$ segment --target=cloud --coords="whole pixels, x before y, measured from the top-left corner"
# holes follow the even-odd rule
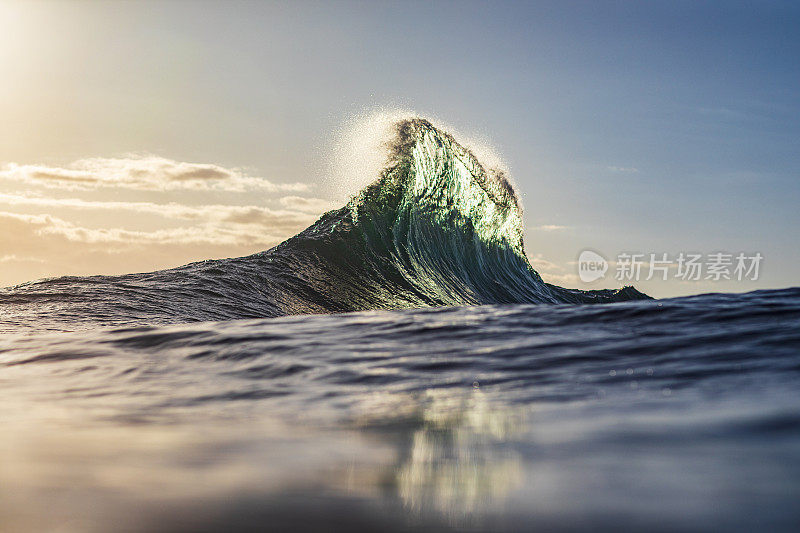
[[[637,173],[639,172],[638,168],[634,167],[609,166],[605,167],[608,171],[620,173]]]
[[[221,222],[204,222],[194,225],[150,231],[139,231],[121,228],[90,228],[47,214],[21,214],[0,211],[0,250],[9,251],[0,258],[0,287],[38,278],[64,275],[115,274],[156,270],[198,260],[245,255],[269,248],[280,242],[297,230],[254,223],[232,224]]]
[[[548,260],[544,259],[542,254],[536,254],[532,257],[529,257],[529,261],[536,270],[541,273],[545,272],[554,273],[563,272],[564,268],[561,266]]]
[[[310,213],[322,213],[328,211],[338,206],[334,203],[327,200],[316,198],[307,198],[296,196],[287,196],[280,199],[280,204],[287,208]]]
[[[122,158],[95,158],[81,159],[63,167],[12,163],[0,168],[0,184],[6,192],[0,192],[0,287],[37,278],[63,275],[116,274],[134,271],[150,271],[198,260],[246,255],[270,248],[308,226],[323,212],[336,206],[326,200],[296,195],[310,188],[304,184],[274,184],[262,178],[249,175],[240,169],[211,164],[187,163],[154,156],[130,156]],[[264,205],[221,204],[218,199],[235,197],[217,194],[255,191],[274,194],[248,194],[247,200],[259,199]],[[138,191],[149,201],[119,201],[130,190]],[[186,191],[190,203],[176,202],[174,191]],[[62,189],[49,196],[47,190]]]
[[[140,231],[121,228],[94,228],[84,227],[55,216],[44,214],[23,214],[0,211],[0,222],[6,223],[11,220],[28,224],[35,229],[37,235],[51,234],[65,236],[69,241],[95,243],[168,243],[172,244],[195,243],[245,245],[271,242],[278,238],[287,238],[314,220],[313,216],[303,213],[275,212],[265,208],[250,206],[205,206],[201,208],[173,205],[172,214],[179,218],[199,220],[200,224],[152,231]]]
[[[60,199],[8,194],[0,194],[0,203],[12,208],[41,211],[37,213],[0,212],[0,287],[37,278],[63,275],[118,274],[134,271],[150,271],[204,259],[241,256],[267,249],[297,233],[315,221],[316,214],[283,208],[273,209],[264,206],[212,205],[193,206],[171,203],[92,201],[75,198]],[[69,210],[89,211],[92,215],[79,217],[92,221],[92,227],[76,222]],[[151,231],[136,229],[143,223],[148,227],[158,226],[159,217],[177,221]],[[57,208],[59,216],[40,212],[53,213]]]
[[[274,191],[303,191],[308,189],[307,185],[299,183],[285,184],[275,184],[263,178],[250,176],[238,168],[227,168],[212,164],[182,162],[151,155],[131,155],[123,158],[88,158],[75,161],[65,167],[52,167],[40,165],[24,165],[9,163],[0,172],[0,179],[45,187],[72,190],[87,190],[105,188],[113,188],[156,191],[183,190],[244,192],[251,190]]]
[[[29,262],[40,263],[44,261],[34,257],[21,257],[14,254],[9,254],[7,255],[0,256],[0,263],[6,263],[11,262],[22,263]]]
[[[291,221],[275,224],[271,216],[266,217],[259,210],[237,222],[223,221],[202,222],[193,225],[144,231],[113,227],[91,228],[50,215],[35,215],[0,212],[0,250],[14,251],[0,257],[0,287],[37,278],[65,275],[118,274],[135,271],[151,271],[199,260],[246,255],[270,248],[303,228],[304,223],[291,227]]]
[[[528,259],[545,281],[565,286],[575,285],[579,282],[579,278],[577,274],[564,268],[564,267],[548,260],[544,259],[542,254],[536,254]]]
[[[114,212],[127,211],[181,220],[190,220],[210,222],[224,222],[238,224],[257,224],[283,230],[298,229],[313,222],[317,213],[289,209],[275,210],[263,206],[213,205],[190,206],[176,203],[128,202],[110,201],[89,201],[76,198],[56,198],[0,193],[0,204],[36,207],[107,211]]]
[[[543,231],[548,232],[565,230],[568,229],[568,226],[558,225],[554,225],[549,225],[531,226],[527,229],[534,231]]]

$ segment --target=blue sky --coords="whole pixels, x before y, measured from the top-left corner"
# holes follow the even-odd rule
[[[486,138],[502,155],[525,202],[528,251],[548,279],[574,287],[574,259],[586,247],[612,258],[620,252],[762,252],[763,274],[757,282],[651,282],[635,284],[657,296],[797,285],[800,272],[797,229],[800,225],[800,98],[800,6],[787,2],[561,2],[241,3],[12,3],[0,7],[2,86],[0,94],[0,165],[48,165],[59,169],[84,158],[118,158],[133,153],[241,170],[279,185],[308,184],[304,197],[325,201],[324,181],[332,134],[352,116],[377,107],[403,107],[437,117],[461,131]],[[225,190],[201,198],[198,191],[149,192],[140,190],[82,191],[83,200],[245,205],[254,201]],[[158,220],[104,218],[84,208],[70,219],[67,208],[50,213],[20,201],[0,209],[17,216],[51,215],[80,227],[154,233]],[[214,255],[248,253],[283,236],[276,230],[268,240],[206,251]],[[159,255],[150,268],[203,257],[200,244],[179,256]],[[42,190],[8,181],[0,189],[8,194],[43,194]],[[58,263],[39,257],[42,274],[58,273]],[[7,259],[8,280],[21,281],[14,259]],[[64,199],[77,195],[49,188],[47,194]],[[264,199],[263,206],[291,204],[277,197]],[[25,258],[6,245],[0,256]],[[77,273],[91,266],[64,266],[64,273]],[[126,265],[108,263],[106,271],[118,271]]]

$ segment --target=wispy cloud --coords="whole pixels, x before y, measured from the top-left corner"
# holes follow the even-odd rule
[[[568,271],[562,266],[548,260],[544,259],[542,254],[536,254],[528,259],[545,281],[558,284],[567,285],[575,285],[578,281],[578,276],[574,272]]]
[[[65,275],[110,274],[154,270],[203,259],[244,255],[268,248],[280,242],[288,236],[285,232],[273,227],[255,224],[234,225],[222,223],[202,223],[182,227],[143,231],[114,227],[91,228],[48,214],[21,214],[0,211],[0,250],[9,251],[0,258],[0,287],[37,278]]]
[[[569,228],[568,226],[550,224],[550,225],[529,226],[528,229],[532,231],[543,231],[547,232],[560,231],[565,230]]]
[[[113,212],[126,211],[173,219],[238,224],[256,224],[284,231],[294,230],[311,223],[321,211],[281,209],[276,210],[262,206],[218,205],[220,204],[192,206],[175,203],[130,202],[108,201],[89,201],[76,198],[56,198],[0,193],[0,204],[12,206],[27,206],[32,207],[106,211]],[[319,199],[308,199],[312,201]]]
[[[611,172],[622,173],[638,173],[639,169],[635,167],[610,166],[607,166],[606,169]]]
[[[123,158],[94,158],[78,160],[65,167],[11,164],[0,167],[0,261],[0,287],[41,277],[71,274],[118,273],[153,270],[197,260],[245,255],[269,248],[307,227],[323,212],[336,206],[329,201],[300,195],[310,188],[304,184],[276,184],[238,169],[211,164],[188,163],[154,156],[131,156]],[[136,196],[149,201],[119,201],[131,195],[126,191],[137,191]],[[176,201],[176,191],[185,191],[186,201]],[[231,199],[231,204],[220,203],[220,198]]]
[[[29,262],[38,263],[42,263],[43,260],[33,257],[21,257],[15,254],[8,254],[6,255],[0,256],[0,263],[6,263],[10,262],[23,263]]]
[[[34,215],[4,212],[0,212],[0,223],[6,228],[18,228],[17,236],[7,235],[0,241],[9,245],[19,242],[18,235],[24,234],[36,237],[51,236],[60,236],[73,243],[138,244],[202,244],[240,246],[267,244],[286,237],[282,228],[264,224],[262,220],[256,217],[253,223],[248,223],[248,227],[232,227],[228,225],[210,223],[151,231],[142,231],[119,228],[93,228],[85,227],[52,215]],[[8,261],[14,258],[13,253],[7,257]],[[119,252],[120,248],[108,250]]]
[[[280,204],[286,208],[299,211],[311,213],[320,213],[336,208],[337,204],[327,200],[316,198],[308,198],[296,196],[287,196],[280,199]]]
[[[104,188],[116,188],[153,191],[186,190],[245,192],[249,190],[282,191],[303,191],[309,188],[303,183],[275,184],[263,178],[251,176],[238,168],[226,168],[215,164],[182,162],[151,155],[132,155],[124,158],[90,158],[77,160],[64,167],[10,163],[0,170],[0,179],[51,188],[74,190],[86,190]]]

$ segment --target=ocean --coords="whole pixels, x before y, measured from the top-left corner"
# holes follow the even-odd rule
[[[489,169],[449,135],[420,118],[398,123],[384,172],[344,206],[323,215],[314,225],[272,249],[248,257],[206,261],[153,273],[44,279],[0,290],[0,531],[262,531],[266,530],[383,531],[647,530],[652,531],[797,531],[800,517],[800,288],[653,300],[635,289],[580,291],[545,283],[529,263],[522,243],[522,215],[512,186],[500,171]]]

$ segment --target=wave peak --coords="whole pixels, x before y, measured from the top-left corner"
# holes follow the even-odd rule
[[[65,278],[35,282],[0,292],[0,301],[12,306],[22,322],[37,317],[40,304],[56,308],[61,319],[97,324],[99,317],[106,317],[106,323],[119,324],[189,321],[451,305],[515,303],[593,303],[649,298],[630,287],[618,290],[582,291],[546,284],[530,264],[524,251],[522,208],[505,172],[481,163],[474,153],[449,134],[422,117],[407,117],[394,123],[383,170],[343,207],[324,214],[314,225],[268,251],[241,258],[201,262],[158,272],[109,277]]]

